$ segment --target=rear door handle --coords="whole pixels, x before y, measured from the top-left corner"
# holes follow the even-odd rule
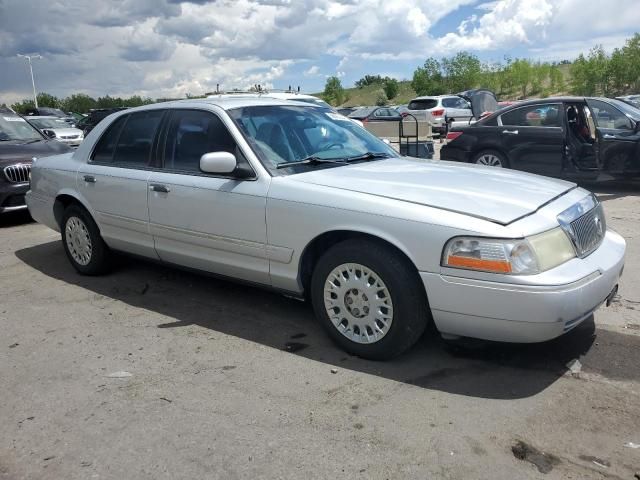
[[[96,183],[97,181],[95,177],[91,175],[84,175],[83,179],[84,179],[85,182],[90,183]]]
[[[503,130],[502,132],[503,134],[518,135],[518,130]]]
[[[150,184],[149,188],[151,191],[163,193],[169,193],[170,189],[165,185],[159,184]]]

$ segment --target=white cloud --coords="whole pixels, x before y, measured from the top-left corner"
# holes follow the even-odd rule
[[[313,65],[302,74],[307,77],[313,77],[318,75],[320,71],[320,69],[317,65]]]
[[[23,60],[15,58],[16,53],[39,52],[45,57],[34,65],[37,89],[61,96],[80,91],[96,96],[141,94],[153,97],[175,97],[212,91],[219,82],[222,88],[246,87],[256,83],[268,86],[279,83],[289,84],[304,76],[309,84],[320,87],[324,72],[335,71],[341,78],[352,79],[382,71],[398,71],[400,76],[411,77],[412,70],[428,56],[445,56],[464,49],[487,56],[516,52],[538,58],[571,58],[600,42],[608,49],[621,45],[640,24],[639,0],[610,0],[606,3],[584,0],[497,0],[478,4],[477,0],[157,0],[112,0],[104,3],[91,0],[54,0],[40,3],[37,9],[28,1],[0,0],[0,102],[28,97],[31,86]],[[457,18],[466,12],[462,20],[451,26],[450,14]]]

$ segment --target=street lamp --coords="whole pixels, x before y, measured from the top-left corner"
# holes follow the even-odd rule
[[[18,57],[26,58],[28,61],[30,69],[32,83],[33,89],[33,94],[34,98],[35,108],[38,108],[38,105],[36,92],[33,72],[31,59],[42,59],[42,56],[38,54],[31,55],[17,54]]]

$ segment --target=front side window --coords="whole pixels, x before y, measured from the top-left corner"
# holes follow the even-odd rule
[[[542,127],[562,127],[561,105],[557,104],[538,104],[517,108],[505,113],[500,116],[501,122],[503,126]]]
[[[459,101],[458,103],[459,98],[444,98],[442,101],[442,106],[446,108],[459,108]]]
[[[597,127],[608,129],[619,129],[632,130],[634,126],[631,120],[623,113],[613,106],[605,102],[598,100],[589,100],[588,102],[593,114],[594,120]]]
[[[328,109],[314,108],[306,108],[295,106],[251,106],[230,110],[229,114],[236,123],[258,157],[271,173],[284,175],[306,171],[321,164],[326,167],[343,165],[352,158],[356,158],[365,155],[369,157],[398,157],[397,153],[381,140],[341,115]],[[293,162],[293,166],[279,169],[278,165]],[[294,165],[310,158],[314,163]]]
[[[200,172],[200,159],[205,153],[225,151],[234,154],[239,163],[246,162],[230,132],[217,115],[212,113],[198,110],[174,110],[171,114],[164,150],[164,168],[184,172]]]

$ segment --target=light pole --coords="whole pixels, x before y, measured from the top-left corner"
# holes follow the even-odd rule
[[[28,61],[30,69],[32,83],[35,108],[38,108],[38,105],[36,92],[33,72],[31,58],[37,59],[41,59],[43,57],[39,54],[31,55],[17,54],[18,57],[26,58]]]

